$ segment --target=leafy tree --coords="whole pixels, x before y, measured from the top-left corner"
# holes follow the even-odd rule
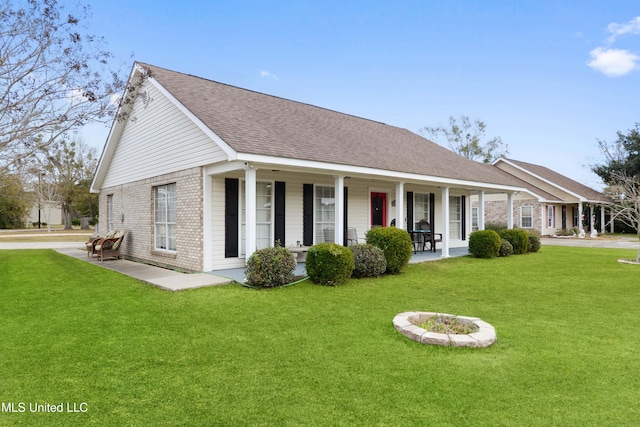
[[[31,206],[31,199],[26,196],[22,180],[19,175],[13,174],[8,174],[0,177],[0,185],[3,189],[0,192],[0,228],[19,228],[23,227],[25,218]]]
[[[424,127],[419,130],[422,134],[432,138],[443,146],[445,141],[451,150],[469,159],[486,163],[490,163],[499,158],[508,154],[508,146],[502,142],[501,137],[496,137],[484,142],[485,136],[486,126],[484,122],[478,119],[471,121],[468,116],[463,115],[458,119],[450,115],[448,126]]]
[[[603,179],[606,184],[615,185],[618,179],[640,175],[640,123],[636,123],[634,128],[628,130],[626,134],[620,131],[617,132],[617,140],[610,142],[599,140],[598,145],[605,158],[604,162],[600,164],[596,164],[591,166],[592,171]]]
[[[611,221],[618,220],[637,231],[640,239],[640,123],[636,123],[634,128],[628,130],[626,134],[620,131],[617,132],[617,140],[610,142],[599,140],[598,144],[605,158],[603,163],[590,166],[592,171],[603,179],[608,187],[604,190],[614,201]],[[640,262],[640,249],[636,260]]]
[[[89,122],[110,120],[117,106],[112,97],[124,89],[124,81],[117,71],[110,70],[109,63],[114,56],[103,49],[103,39],[94,36],[82,34],[81,21],[89,16],[88,6],[75,13],[65,10],[65,6],[54,0],[16,0],[1,2],[0,7],[0,175],[23,168],[23,162],[36,152],[45,150],[65,133],[83,126]]]
[[[65,229],[72,228],[72,219],[78,215],[89,216],[93,217],[97,211],[97,195],[90,193],[90,186],[93,173],[97,165],[97,158],[95,149],[84,144],[82,140],[71,140],[61,139],[51,144],[46,153],[42,153],[38,157],[40,165],[37,169],[41,175],[41,183],[38,187],[47,194],[41,195],[46,201],[59,203],[62,208]]]

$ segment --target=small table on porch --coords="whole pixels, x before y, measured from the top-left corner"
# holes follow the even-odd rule
[[[429,243],[429,250],[432,252],[436,252],[436,242],[442,242],[442,233],[434,233],[429,230],[412,230],[408,231],[411,237],[415,254],[417,252],[419,247],[422,246],[422,249],[419,251],[424,251],[427,243]]]

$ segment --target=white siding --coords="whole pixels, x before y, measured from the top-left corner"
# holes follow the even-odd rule
[[[150,100],[145,108],[140,97],[136,101],[131,115],[125,126],[117,146],[102,187],[105,188],[169,173],[226,160],[226,154],[194,123],[176,106],[151,84],[147,83],[144,88],[148,91]]]
[[[258,181],[282,181],[286,183],[286,235],[284,245],[290,247],[303,240],[303,184],[311,184],[329,186],[334,186],[334,179],[330,176],[284,172],[276,172],[265,170],[258,170],[257,175]],[[395,216],[395,208],[390,204],[395,197],[395,184],[379,182],[372,185],[372,181],[363,179],[347,179],[344,186],[348,188],[348,214],[347,223],[349,227],[355,227],[359,237],[363,239],[370,228],[370,195],[371,191],[388,193],[387,202],[387,218],[389,223]],[[212,246],[213,270],[244,267],[245,261],[244,257],[230,258],[225,258],[225,178],[245,179],[242,171],[225,175],[218,175],[208,178],[212,180],[211,214],[212,226]],[[436,232],[443,232],[441,190],[434,187],[421,187],[412,185],[405,188],[405,198],[408,191],[427,193],[435,193],[435,202],[434,211]],[[469,196],[468,192],[462,191],[451,192],[452,195],[466,195],[466,225],[467,237],[471,230],[471,216]],[[469,243],[465,240],[450,241],[450,247],[465,247]],[[406,221],[406,212],[402,221]]]

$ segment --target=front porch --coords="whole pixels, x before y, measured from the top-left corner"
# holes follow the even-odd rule
[[[206,273],[210,274],[230,279],[240,283],[244,283],[245,275],[245,268],[238,268],[213,270]],[[430,261],[436,261],[446,259],[442,257],[442,250],[437,248],[436,252],[426,251],[414,253],[409,262],[410,264],[419,263]],[[449,257],[460,257],[469,255],[468,248],[466,247],[461,247],[457,248],[449,248]],[[299,262],[294,272],[294,276],[307,276],[304,262]]]

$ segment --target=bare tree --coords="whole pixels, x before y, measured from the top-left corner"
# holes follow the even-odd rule
[[[23,169],[21,164],[35,152],[44,150],[63,134],[93,121],[109,121],[118,105],[112,99],[124,89],[124,81],[119,75],[119,71],[110,70],[109,62],[113,60],[113,55],[103,49],[104,42],[102,38],[81,34],[80,22],[89,16],[89,9],[85,6],[73,14],[55,0],[19,0],[2,2],[0,6],[0,175],[11,170]]]
[[[637,175],[633,176],[629,175],[622,171],[616,171],[609,174],[610,184],[605,191],[614,199],[614,204],[612,207],[612,212],[611,221],[618,220],[637,231],[640,240],[640,176]],[[636,258],[636,262],[640,262],[640,247]]]
[[[480,161],[485,163],[489,163],[508,154],[508,146],[502,142],[501,137],[495,137],[484,142],[485,137],[486,125],[483,121],[476,119],[472,122],[468,116],[462,115],[459,120],[452,116],[449,117],[449,126],[424,127],[419,131],[442,145],[445,141],[451,150],[463,156],[475,161]]]

